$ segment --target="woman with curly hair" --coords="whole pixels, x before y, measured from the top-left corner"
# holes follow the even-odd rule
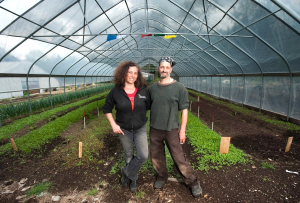
[[[145,82],[138,64],[132,61],[123,61],[116,67],[114,75],[115,87],[111,90],[106,99],[105,105],[103,107],[103,111],[109,121],[112,128],[113,132],[118,134],[122,144],[124,152],[126,166],[121,168],[121,182],[124,187],[128,186],[130,180],[130,188],[131,192],[135,192],[137,187],[138,172],[143,164],[148,158],[148,148],[146,122],[147,122],[146,112],[150,107],[150,96],[145,84]],[[115,106],[116,112],[116,121],[113,119],[112,110]],[[134,142],[136,149],[136,156],[134,156]]]

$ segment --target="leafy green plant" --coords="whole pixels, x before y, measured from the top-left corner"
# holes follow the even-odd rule
[[[25,193],[29,196],[36,195],[42,194],[41,193],[49,190],[53,186],[51,182],[45,182],[41,183],[37,185],[35,185],[32,189]]]
[[[93,196],[93,195],[97,194],[97,188],[94,188],[93,186],[89,189],[88,194],[89,196]]]
[[[136,193],[136,197],[141,199],[142,198],[143,198],[146,193],[144,191],[140,191]]]
[[[275,170],[275,168],[273,164],[267,162],[263,162],[261,163],[262,167],[263,168],[267,168]]]
[[[20,163],[20,165],[27,163],[26,162],[26,160],[22,160]]]
[[[35,125],[30,127],[29,126],[29,131],[32,131],[38,127]]]

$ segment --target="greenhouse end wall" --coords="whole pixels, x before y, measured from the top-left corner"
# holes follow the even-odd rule
[[[272,112],[286,116],[288,121],[289,117],[300,120],[300,103],[295,101],[300,101],[300,77],[290,77],[268,76],[264,77],[258,76],[246,76],[244,77],[179,77],[179,81],[188,88],[192,89],[217,97],[238,103],[243,104]]]

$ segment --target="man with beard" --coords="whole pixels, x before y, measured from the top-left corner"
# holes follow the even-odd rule
[[[172,70],[172,68],[175,64],[171,57],[163,57],[159,62],[159,66],[158,70],[160,74],[161,78],[159,82],[152,84],[149,88],[151,99],[150,122],[150,149],[152,164],[157,173],[157,179],[154,185],[154,189],[161,189],[164,185],[168,178],[168,172],[166,166],[166,162],[164,146],[166,144],[177,167],[182,176],[182,177],[186,184],[191,190],[193,197],[200,197],[202,190],[192,169],[188,160],[184,156],[181,144],[185,144],[186,137],[185,132],[188,115],[188,111],[187,109],[189,105],[188,97],[188,93],[185,87],[180,83],[170,77]],[[181,120],[180,129],[178,132],[179,124],[178,120],[179,118],[179,111],[181,111]]]

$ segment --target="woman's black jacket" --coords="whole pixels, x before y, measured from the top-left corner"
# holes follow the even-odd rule
[[[116,110],[116,123],[122,128],[129,130],[136,130],[143,126],[147,122],[148,118],[146,116],[146,111],[150,109],[150,105],[151,101],[150,99],[150,95],[146,87],[146,86],[138,88],[137,92],[134,98],[134,111],[132,108],[130,100],[124,89],[119,87],[115,86],[110,92],[107,97],[105,103],[103,107],[104,114],[111,113],[114,106]]]

